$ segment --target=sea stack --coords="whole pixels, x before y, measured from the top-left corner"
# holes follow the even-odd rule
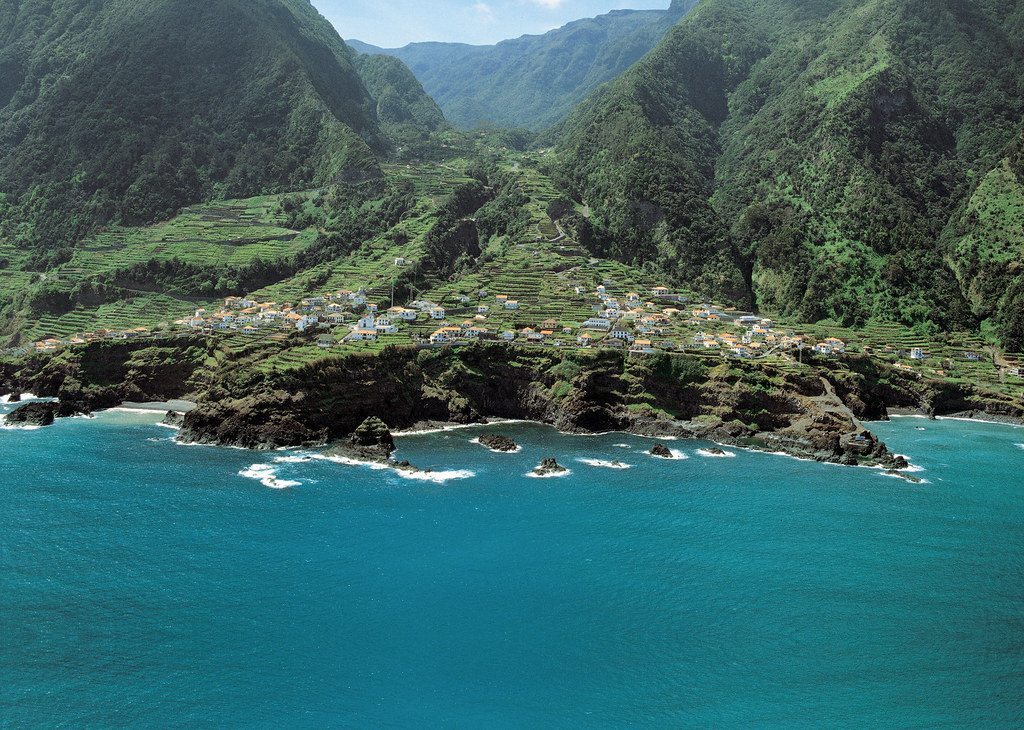
[[[540,465],[532,470],[532,473],[538,476],[546,476],[559,473],[566,472],[567,469],[558,464],[554,458],[544,457]]]
[[[654,444],[649,452],[651,455],[663,458],[672,458],[672,453],[665,445],[659,442]]]

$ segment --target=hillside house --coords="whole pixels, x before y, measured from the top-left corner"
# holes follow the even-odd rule
[[[610,318],[598,317],[593,317],[586,320],[580,327],[588,329],[606,330],[610,329],[612,325]]]
[[[911,349],[910,354],[910,358],[914,360],[922,360],[926,357],[923,348],[916,347]]]
[[[430,310],[431,318],[435,320],[443,320],[445,317],[445,309],[441,307],[435,307]]]
[[[514,310],[519,309],[519,302],[516,300],[510,300],[505,300],[505,308],[510,310]]]
[[[377,334],[376,330],[370,329],[357,329],[352,331],[348,337],[349,340],[354,341],[372,341],[377,339]]]

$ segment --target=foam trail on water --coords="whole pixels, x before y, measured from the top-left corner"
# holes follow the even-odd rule
[[[657,459],[674,460],[685,460],[690,458],[688,455],[681,451],[676,449],[669,449],[671,456],[669,457],[658,456],[649,452],[645,452],[650,456]]]
[[[577,458],[576,461],[586,464],[590,466],[617,469],[629,469],[633,465],[621,463],[616,461],[607,461],[598,459],[586,458]]]
[[[405,479],[438,483],[443,483],[451,480],[473,478],[476,474],[471,470],[444,470],[436,471],[426,470],[413,472],[399,469],[394,466],[377,462],[362,461],[346,457],[334,456],[326,456],[317,454],[312,456],[313,459],[324,460],[351,466],[364,466],[376,470],[393,470],[396,475]],[[294,457],[282,457],[282,460],[290,460]]]
[[[296,481],[279,479],[276,475],[276,468],[270,464],[254,464],[247,468],[238,472],[240,476],[258,480],[265,486],[276,489],[283,489],[291,487],[300,486],[301,482]]]
[[[714,453],[709,450],[703,449],[698,449],[697,452],[701,456],[717,458],[727,458],[734,457],[737,455],[732,452]]]

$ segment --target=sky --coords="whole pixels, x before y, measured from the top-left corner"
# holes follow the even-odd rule
[[[490,44],[527,34],[540,34],[575,20],[603,14],[613,9],[667,9],[670,0],[377,0],[312,0],[312,4],[333,24],[344,39],[355,39],[384,48],[395,48],[416,41],[442,41],[478,44]]]

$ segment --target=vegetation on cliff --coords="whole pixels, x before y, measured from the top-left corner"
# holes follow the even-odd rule
[[[976,267],[947,253],[965,239],[944,232],[948,222],[961,216],[973,189],[997,170],[989,208],[1007,204],[1017,189],[1000,157],[1020,127],[1024,54],[1024,7],[1015,2],[904,0],[794,3],[763,0],[708,0],[674,27],[651,53],[610,86],[597,92],[565,122],[561,181],[592,213],[576,222],[581,242],[597,252],[636,262],[652,261],[668,274],[703,282],[712,292],[812,321],[827,317],[850,325],[878,318],[924,327],[948,329],[976,326],[980,318],[994,317],[1007,345],[1014,342],[1011,297],[981,295]]]
[[[364,175],[377,169],[374,153],[382,144],[373,104],[357,74],[352,53],[329,24],[304,0],[216,0],[198,5],[180,0],[112,0],[108,2],[58,1],[0,4],[0,181],[3,234],[21,244],[39,247],[38,261],[56,262],[68,256],[67,249],[93,227],[116,221],[135,224],[163,217],[185,205],[210,198],[322,185],[345,175]]]

